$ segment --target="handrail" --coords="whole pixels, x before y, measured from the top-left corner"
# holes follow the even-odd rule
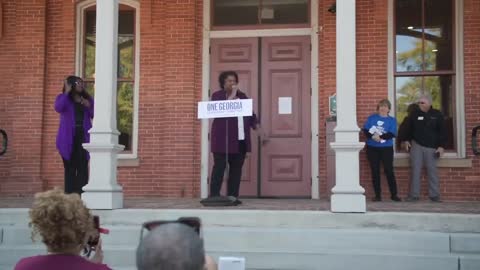
[[[0,129],[0,134],[1,134],[3,138],[3,142],[2,147],[0,151],[0,156],[4,155],[6,153],[8,144],[8,138],[7,134],[4,130]]]

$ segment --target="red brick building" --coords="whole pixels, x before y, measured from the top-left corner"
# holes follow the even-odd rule
[[[327,197],[333,176],[327,165],[328,153],[326,120],[329,116],[329,97],[336,92],[337,48],[349,44],[337,44],[337,18],[343,14],[332,9],[333,0],[275,0],[269,1],[201,0],[120,0],[118,20],[118,128],[120,132],[120,143],[126,146],[118,161],[118,181],[127,196],[200,197],[208,179],[208,133],[196,116],[196,104],[217,89],[216,78],[221,70],[234,69],[240,72],[241,86],[254,98],[255,108],[261,117],[262,125],[270,136],[265,143],[259,138],[246,169],[242,193],[252,196],[274,196]],[[356,81],[356,120],[360,128],[380,99],[388,97],[395,105],[394,112],[400,122],[405,115],[406,106],[419,91],[432,92],[435,107],[444,111],[449,129],[449,149],[440,162],[441,192],[444,200],[480,201],[480,158],[473,155],[470,136],[472,128],[480,124],[480,0],[357,0],[355,7]],[[29,194],[63,184],[63,163],[54,145],[58,125],[58,115],[53,108],[54,99],[61,90],[63,78],[72,73],[85,78],[92,92],[95,72],[96,16],[95,1],[49,0],[2,0],[0,18],[0,128],[6,130],[10,139],[7,154],[0,157],[0,195]],[[402,198],[407,194],[409,182],[408,160],[405,153],[398,151],[395,159],[397,180]],[[364,151],[360,151],[360,182],[369,198],[372,194],[370,174]],[[277,113],[278,97],[292,97],[293,113],[289,117]],[[301,152],[283,152],[281,146],[291,144]],[[427,189],[423,180],[422,192],[426,195]],[[300,85],[293,89],[281,85]],[[283,89],[278,93],[271,89]]]

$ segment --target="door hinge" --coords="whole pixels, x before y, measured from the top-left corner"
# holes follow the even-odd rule
[[[310,86],[310,96],[312,96],[312,88]]]
[[[211,54],[211,46],[209,46],[209,54]]]
[[[310,53],[312,50],[312,44],[310,42],[309,46],[310,48]]]

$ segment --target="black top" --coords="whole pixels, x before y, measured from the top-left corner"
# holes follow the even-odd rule
[[[83,127],[84,117],[84,107],[82,104],[75,102],[74,101],[75,107],[75,125],[79,127]]]
[[[436,109],[430,108],[430,111],[424,112],[419,109],[415,110],[412,115],[405,119],[406,120],[404,134],[401,134],[401,140],[409,141],[413,140],[424,147],[433,148],[443,147],[444,149],[447,142],[447,133],[443,114]]]

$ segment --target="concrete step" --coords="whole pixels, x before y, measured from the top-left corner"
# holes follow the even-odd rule
[[[110,234],[103,236],[106,263],[119,270],[135,270],[135,250],[139,242],[141,223],[150,220],[169,220],[184,216],[197,216],[202,219],[203,235],[207,252],[215,257],[222,256],[246,256],[248,270],[256,270],[276,269],[280,270],[295,269],[354,269],[405,270],[429,269],[450,270],[480,270],[480,215],[404,213],[333,214],[328,212],[304,211],[225,210],[123,209],[111,211],[93,211],[101,217],[102,227],[110,229]],[[46,253],[44,246],[41,242],[32,243],[28,226],[28,209],[0,209],[0,270],[9,269],[21,258]]]
[[[388,251],[394,251],[400,253],[409,253],[413,252],[426,253],[450,253],[450,234],[430,232],[416,232],[370,229],[356,230],[336,229],[256,228],[222,227],[208,227],[203,229],[206,248],[212,250],[223,250],[243,252],[264,252],[268,251],[283,252],[311,252],[348,249]],[[102,236],[103,245],[118,246],[127,245],[136,247],[139,242],[140,232],[137,226],[130,226],[118,225],[110,227],[110,234]],[[12,246],[19,245],[32,245],[31,234],[30,228],[6,226],[2,228],[3,238],[2,245]],[[480,253],[477,246],[480,241],[480,235],[473,234],[463,235],[454,234],[455,252],[464,253]]]
[[[332,269],[330,270],[344,269],[354,266],[357,270],[377,269],[400,270],[434,269],[437,270],[458,270],[459,260],[463,258],[453,254],[444,254],[440,255],[430,254],[400,254],[393,252],[375,252],[352,250],[304,253],[286,252],[246,252],[210,251],[207,249],[208,254],[216,258],[219,256],[235,256],[246,257],[247,269],[277,269],[281,270],[286,269]],[[135,262],[135,248],[128,246],[105,246],[105,263],[109,265],[114,269],[125,269],[134,268]],[[12,260],[12,258],[19,258],[41,254],[45,254],[45,250],[36,245],[23,245],[25,246],[7,247],[0,247],[0,265],[14,265],[18,259]],[[480,256],[463,257],[464,262],[461,270],[468,269],[478,269]]]
[[[139,230],[142,223],[151,220],[166,220],[175,219],[182,216],[192,216],[201,217],[203,226],[232,227],[245,227],[312,228],[316,229],[321,228],[348,229],[371,228],[392,230],[415,231],[480,233],[480,215],[470,214],[415,213],[383,212],[369,212],[365,214],[337,214],[324,211],[283,211],[261,210],[236,210],[222,209],[216,210],[190,209],[121,209],[117,210],[93,211],[96,215],[100,215],[102,224],[106,226],[115,225],[127,225],[138,226]],[[28,226],[28,209],[0,209],[0,225],[15,225]]]

